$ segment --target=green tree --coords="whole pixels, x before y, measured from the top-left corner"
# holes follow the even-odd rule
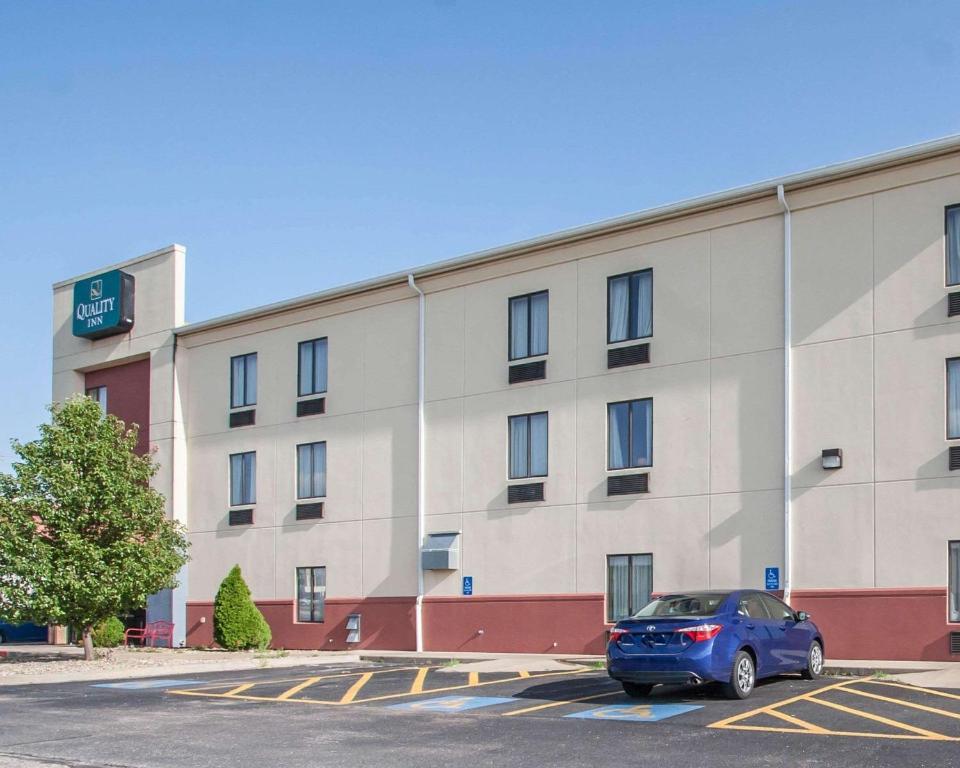
[[[143,607],[149,595],[176,584],[176,575],[187,559],[187,542],[181,525],[165,518],[163,497],[148,484],[158,468],[150,455],[136,455],[137,425],[129,429],[116,416],[103,416],[97,403],[80,394],[50,408],[52,422],[40,426],[40,439],[27,443],[11,442],[19,459],[13,463],[13,474],[0,474],[0,614],[9,620],[70,625],[82,629],[85,659],[93,659],[92,629],[106,619]]]
[[[221,583],[215,598],[214,609],[214,638],[221,647],[231,650],[267,647],[271,640],[271,631],[265,619],[252,600],[249,589],[242,576],[239,565],[235,565]]]

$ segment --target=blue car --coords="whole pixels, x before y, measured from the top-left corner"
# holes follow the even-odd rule
[[[0,644],[5,643],[38,642],[46,642],[48,638],[47,627],[28,623],[16,625],[0,621]]]
[[[607,668],[609,676],[621,682],[626,693],[634,698],[647,696],[655,684],[720,682],[729,698],[743,699],[750,695],[758,678],[798,672],[807,680],[821,676],[824,662],[824,641],[821,632],[804,611],[797,612],[770,594],[753,590],[678,593],[659,596],[633,616],[617,623],[610,633],[607,651]]]

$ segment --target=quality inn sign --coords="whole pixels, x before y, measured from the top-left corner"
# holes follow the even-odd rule
[[[128,332],[134,325],[134,288],[135,282],[133,276],[118,269],[76,282],[74,288],[73,313],[73,335],[84,338],[95,339]]]

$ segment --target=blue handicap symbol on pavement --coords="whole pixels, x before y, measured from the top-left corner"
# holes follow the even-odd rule
[[[515,701],[508,697],[452,696],[448,696],[391,705],[390,708],[421,711],[453,713]]]
[[[151,689],[177,687],[183,685],[194,685],[205,683],[201,680],[167,679],[146,679],[144,680],[137,680],[115,683],[107,683],[93,684],[92,687],[111,688],[115,689],[132,690]]]
[[[634,704],[630,705],[611,705],[566,715],[565,717],[572,718],[648,722],[654,722],[672,717],[702,708],[702,706],[677,704]]]

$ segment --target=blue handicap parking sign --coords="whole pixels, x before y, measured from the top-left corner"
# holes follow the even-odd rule
[[[473,592],[473,576],[464,576],[462,579],[462,594],[465,596],[472,596]]]
[[[176,687],[183,685],[194,685],[205,683],[201,680],[167,679],[145,679],[114,683],[107,683],[93,684],[92,687],[96,687],[129,690],[135,690]]]
[[[672,704],[631,704],[629,705],[611,705],[566,715],[564,717],[571,718],[645,722],[654,722],[672,717],[702,708],[696,705]]]
[[[390,708],[420,711],[447,713],[455,713],[514,701],[516,700],[508,697],[447,696],[446,696],[442,697],[391,705]]]
[[[780,590],[780,571],[779,567],[767,567],[765,570],[765,590]]]

